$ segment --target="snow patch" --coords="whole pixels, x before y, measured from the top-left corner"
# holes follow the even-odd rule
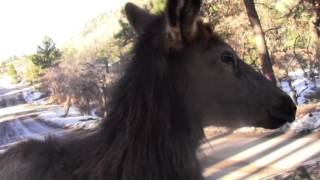
[[[44,140],[44,137],[39,134],[31,132],[29,129],[25,128],[24,124],[23,126],[21,122],[22,121],[16,121],[12,122],[13,126],[11,127],[15,127],[15,128],[19,134],[19,139],[31,139]]]
[[[12,78],[11,78],[8,76],[1,76],[0,79],[0,88],[8,89],[12,89],[16,87],[15,86],[12,82]]]
[[[297,93],[299,96],[297,100],[298,102],[296,103],[300,104],[304,104],[308,102],[308,101],[305,97],[313,92],[315,92],[316,89],[314,84],[306,78],[302,77],[303,78],[293,80],[292,82],[292,86],[296,89]],[[293,93],[290,88],[289,85],[288,81],[281,81],[280,84],[281,89],[291,96],[292,98],[293,94]]]
[[[292,123],[289,125],[288,130],[296,131],[299,132],[309,130],[314,130],[319,128],[320,126],[320,112],[314,112],[309,114],[308,114],[303,117],[299,119],[297,119]]]
[[[83,116],[76,108],[72,107],[71,107],[69,111],[68,117],[64,117],[64,111],[60,108],[51,109],[50,111],[45,111],[40,114],[39,117],[40,118],[49,123],[57,125],[65,128],[80,129],[93,129],[97,128],[100,123],[100,118],[96,116],[91,116],[87,115]]]
[[[34,91],[30,89],[26,89],[28,90],[23,91],[23,96],[26,102],[31,103],[32,103],[40,99],[40,97],[44,94],[38,91]]]
[[[97,112],[98,110],[99,109],[95,108],[91,110],[90,114],[93,116],[99,117]]]
[[[297,104],[299,105],[308,103],[309,100],[306,97],[312,93],[316,91],[317,88],[315,84],[307,78],[305,76],[303,70],[288,73],[292,80],[292,86],[296,89],[297,93],[299,96],[297,100]],[[280,128],[280,130],[285,131],[292,131],[299,132],[308,130],[312,130],[319,131],[320,123],[320,112],[313,112],[301,118],[295,120],[293,123],[289,124],[289,123]],[[287,81],[282,81],[281,83],[280,81],[280,86],[283,90],[284,91],[292,97],[293,93],[290,88],[289,86],[289,82]],[[320,80],[319,77],[316,77],[315,82],[318,86],[320,84]]]
[[[68,116],[64,117],[65,112],[64,111],[61,107],[56,107],[54,108],[49,109],[51,110],[41,112],[38,117],[49,123],[57,125],[65,128],[80,129],[93,129],[97,127],[100,123],[100,118],[95,114],[96,110],[93,110],[93,115],[89,116],[90,115],[82,115],[78,109],[72,106],[69,110]],[[46,104],[48,100],[47,98],[40,98],[44,95],[41,92],[30,89],[32,88],[27,88],[22,91],[23,92],[23,96],[26,102],[32,104]]]

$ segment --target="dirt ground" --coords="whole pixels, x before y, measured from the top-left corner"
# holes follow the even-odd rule
[[[318,159],[300,166],[296,168],[282,172],[279,173],[275,175],[268,177],[264,178],[266,179],[275,180],[319,180],[320,178],[320,159]]]
[[[208,180],[223,179],[227,180],[260,179],[282,179],[287,176],[291,180],[290,176],[295,177],[300,174],[301,169],[305,169],[312,179],[320,179],[318,174],[319,170],[318,166],[315,160],[320,159],[320,132],[312,132],[294,133],[274,131],[263,131],[243,133],[244,132],[222,131],[215,134],[208,129],[206,130],[207,140],[202,145],[199,154],[199,158],[204,169],[203,174]]]
[[[297,167],[286,170],[265,178],[263,179],[280,180],[319,180],[320,178],[320,159],[315,159],[310,161],[309,161],[300,165]],[[301,117],[309,113],[316,112],[314,111],[319,111],[320,107],[319,103],[315,104],[310,104],[299,106],[297,113],[297,117]]]

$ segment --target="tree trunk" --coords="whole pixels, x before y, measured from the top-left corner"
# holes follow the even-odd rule
[[[319,40],[320,32],[319,28],[320,20],[320,2],[316,1],[318,0],[314,0],[312,1],[312,5],[311,14],[312,16],[310,20],[310,25],[312,36],[312,40],[314,52],[314,59],[315,68],[316,66],[319,73],[320,63],[320,38]]]
[[[108,91],[107,76],[110,73],[109,64],[107,60],[105,62],[105,74],[103,78],[104,79],[104,83],[102,87],[102,91],[103,95],[102,93],[103,107],[103,118],[106,118],[107,117],[107,113],[108,99]]]
[[[107,90],[106,85],[103,85],[102,90],[103,91],[102,94],[102,100],[103,106],[102,108],[103,118],[106,118],[107,116],[107,98],[108,98],[107,94]]]
[[[263,30],[262,29],[260,21],[257,13],[255,7],[253,0],[244,0],[244,3],[246,7],[247,13],[250,23],[251,27],[252,27],[255,34],[257,50],[258,50],[259,58],[261,62],[262,68],[262,72],[266,78],[275,83],[276,85],[276,81],[272,67],[271,59],[268,50]]]
[[[87,108],[86,106],[87,110],[86,108],[86,114],[89,115],[90,115],[90,100],[88,97],[86,100],[86,104]]]
[[[65,104],[65,115],[64,113],[63,117],[67,117],[71,106],[71,96],[67,96],[67,100]]]

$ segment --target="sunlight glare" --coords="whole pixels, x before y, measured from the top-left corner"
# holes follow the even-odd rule
[[[0,3],[0,27],[1,25],[0,34],[0,60],[16,55],[21,55],[33,53],[35,52],[37,46],[45,35],[49,36],[56,42],[58,46],[63,44],[67,40],[72,37],[72,35],[79,32],[90,19],[101,13],[114,10],[120,8],[127,0],[119,0],[115,1],[105,0],[70,0],[66,1],[62,0],[51,1],[47,0],[30,0],[26,1],[20,0],[2,0]]]

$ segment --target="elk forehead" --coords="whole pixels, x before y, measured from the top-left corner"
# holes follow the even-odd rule
[[[209,48],[211,45],[218,44],[225,44],[223,40],[218,35],[218,34],[213,31],[211,25],[207,23],[203,23],[202,20],[199,20],[197,24],[197,30],[195,33],[191,42],[201,42],[204,46]]]
[[[198,44],[198,43],[202,44],[204,48],[208,48],[213,45],[216,44],[224,44],[224,42],[218,35],[218,34],[213,31],[210,24],[206,23],[205,23],[200,19],[199,18],[193,27],[192,33],[186,38],[182,39],[180,29],[178,28],[169,28],[169,34],[168,32],[169,38],[169,47],[173,48],[174,49],[178,49],[182,48],[183,45],[187,45]]]

